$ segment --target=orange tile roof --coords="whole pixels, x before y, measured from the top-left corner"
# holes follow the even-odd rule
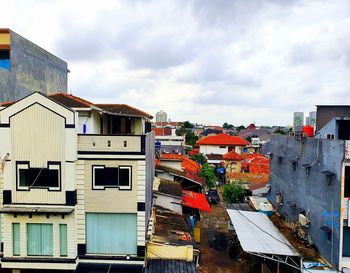
[[[182,160],[181,166],[183,169],[197,173],[200,171],[200,165],[196,162],[183,155],[179,154],[162,154],[161,157],[163,159]]]
[[[151,119],[154,117],[143,111],[128,105],[124,104],[95,104],[82,98],[70,94],[64,93],[54,93],[47,96],[56,102],[61,104],[67,107],[72,108],[90,107],[94,105],[104,110],[119,114],[145,116]],[[8,107],[18,101],[14,101],[10,102],[6,102],[0,103],[0,106]]]
[[[240,161],[244,158],[242,156],[237,153],[233,150],[223,156],[224,160],[231,161]]]
[[[250,143],[238,136],[231,136],[227,134],[223,133],[221,134],[220,134],[212,136],[208,136],[198,141],[197,140],[197,144],[202,145],[215,145],[220,146],[218,145],[233,146],[244,146],[249,144]]]
[[[49,97],[57,102],[62,104],[68,107],[89,107],[93,105],[93,103],[81,98],[70,94],[64,93],[57,93],[53,94],[50,94]]]
[[[95,104],[96,106],[105,110],[108,111],[119,114],[120,114],[139,115],[148,117],[148,118],[152,119],[153,117],[153,116],[143,111],[133,107],[126,104]]]

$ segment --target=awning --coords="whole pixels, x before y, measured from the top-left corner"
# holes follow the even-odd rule
[[[198,209],[203,211],[207,211],[211,212],[211,208],[206,199],[205,195],[200,193],[197,193],[192,191],[182,190],[182,205]]]
[[[60,214],[71,214],[74,210],[74,208],[62,207],[25,207],[13,206],[9,206],[11,207],[6,207],[0,208],[0,213],[16,213],[41,214],[39,213],[46,214],[55,214],[53,213]]]
[[[266,254],[289,256],[300,256],[297,252],[272,223],[266,215],[258,212],[254,212],[228,209],[227,211],[233,225],[241,246],[245,252],[251,253]]]

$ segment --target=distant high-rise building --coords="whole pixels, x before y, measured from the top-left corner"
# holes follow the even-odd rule
[[[294,131],[302,131],[302,127],[304,126],[304,113],[302,112],[294,112],[293,119],[293,127]]]
[[[167,113],[162,110],[161,110],[157,112],[156,115],[156,122],[167,122]]]
[[[47,94],[67,91],[67,63],[26,39],[9,29],[0,29],[0,102],[17,100],[25,96],[30,94],[34,91],[38,91]]]
[[[314,127],[316,127],[316,111],[311,111],[310,113],[309,111],[309,116],[306,117],[306,125],[310,125]]]

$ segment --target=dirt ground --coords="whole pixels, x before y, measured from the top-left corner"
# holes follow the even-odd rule
[[[238,273],[249,273],[248,265],[249,261],[243,259],[231,258],[229,255],[229,251],[231,244],[232,236],[228,229],[228,216],[224,207],[221,203],[220,205],[212,205],[212,213],[203,212],[201,216],[201,245],[200,243],[201,255],[200,266],[198,269],[198,273],[227,273],[231,272]]]

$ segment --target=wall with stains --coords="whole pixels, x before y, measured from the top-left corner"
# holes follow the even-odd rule
[[[0,68],[0,102],[17,100],[35,91],[39,91],[47,94],[67,91],[67,63],[12,31],[10,31],[10,71]]]
[[[264,145],[263,151],[265,154],[270,153],[271,160],[270,165],[271,169],[270,178],[271,190],[269,198],[285,220],[289,223],[298,220],[299,213],[305,213],[310,220],[310,224],[308,228],[308,241],[316,247],[319,253],[335,266],[338,267],[339,255],[340,222],[341,200],[341,188],[342,166],[344,157],[345,147],[344,141],[311,138],[307,138],[303,141],[297,140],[293,137],[275,135],[268,144]],[[332,231],[331,236],[331,240],[328,240],[326,234],[321,228],[327,227]],[[329,171],[335,173],[332,179],[327,178],[323,171]],[[282,205],[276,203],[276,196],[279,192],[282,197]]]

